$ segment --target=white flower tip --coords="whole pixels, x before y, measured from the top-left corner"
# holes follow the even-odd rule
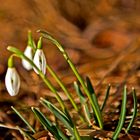
[[[20,78],[15,68],[13,66],[12,68],[8,68],[7,71],[5,79],[5,83],[7,91],[9,92],[10,96],[16,96],[18,94],[20,87]]]
[[[24,55],[30,59],[32,60],[33,58],[33,52],[32,47],[28,46],[27,46],[24,52]],[[23,67],[27,70],[31,70],[32,69],[32,65],[27,61],[23,59],[22,58],[22,63]]]
[[[37,49],[37,50],[34,57],[33,61],[38,68],[40,70],[41,70],[44,75],[45,75],[46,71],[46,59],[44,53],[42,49]],[[37,72],[36,68],[33,68],[36,73],[38,74],[38,70]]]

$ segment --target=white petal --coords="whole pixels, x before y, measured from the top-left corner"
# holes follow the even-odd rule
[[[33,60],[33,51],[31,47],[29,46],[27,46],[24,52],[24,55],[28,57],[29,59]],[[30,70],[32,69],[32,65],[28,62],[26,60],[22,59],[22,64],[25,69]]]
[[[20,78],[15,68],[14,67],[12,68],[8,68],[7,71],[5,79],[5,83],[7,90],[11,96],[14,96],[18,94],[20,86]]]
[[[42,72],[44,75],[46,72],[46,59],[44,53],[42,49],[37,49],[37,50],[34,57],[33,61],[35,64]],[[36,73],[38,74],[37,70],[34,68],[33,68]]]

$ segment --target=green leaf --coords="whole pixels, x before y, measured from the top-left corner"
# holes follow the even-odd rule
[[[22,135],[30,140],[37,140],[35,138],[25,131],[23,130],[19,127],[17,127],[19,131]]]
[[[89,91],[91,94],[95,94],[95,92],[91,82],[88,76],[86,78],[87,87]]]
[[[133,87],[132,91],[134,104],[133,108],[133,112],[132,117],[128,126],[126,130],[126,132],[129,132],[132,127],[133,124],[136,116],[137,114],[137,102],[136,91]]]
[[[91,95],[91,102],[93,102],[93,104],[94,104],[97,111],[100,117],[101,119],[102,117],[100,109],[97,98],[95,94],[95,92],[91,82],[89,78],[90,77],[86,77],[86,79],[87,87]],[[95,110],[93,107],[93,110],[95,121],[98,125],[99,124],[97,119],[97,115],[95,114]]]
[[[127,87],[125,86],[124,88],[122,102],[121,111],[119,121],[116,129],[115,130],[114,134],[113,135],[112,139],[115,140],[118,138],[120,132],[121,132],[123,125],[125,121],[126,112],[126,108],[127,96]]]
[[[76,82],[74,82],[74,85],[76,92],[78,95],[80,99],[80,100],[83,110],[86,120],[89,126],[91,126],[91,120],[90,122],[91,117],[89,109],[87,103],[87,101],[82,92],[78,83]]]
[[[48,117],[45,117],[39,109],[35,108],[31,107],[33,108],[31,108],[34,113],[44,127],[46,129],[49,131],[50,131],[50,134],[51,132],[53,136],[58,140],[65,139],[63,140],[68,140],[64,135],[60,129],[59,131],[59,128],[50,122],[47,118]]]
[[[107,88],[107,91],[106,92],[104,101],[100,109],[102,112],[106,104],[107,100],[109,96],[110,90],[110,86],[111,88],[110,83]]]
[[[70,119],[70,118],[67,117],[66,114],[61,111],[51,103],[48,101],[42,98],[41,99],[41,103],[48,108],[49,108],[50,111],[60,120],[61,120],[61,121],[67,128],[70,132],[72,135],[73,133],[73,124]]]
[[[74,83],[74,87],[76,91],[76,92],[78,95],[80,99],[81,104],[85,104],[86,103],[86,99],[83,94],[78,83],[75,81]]]
[[[33,133],[36,133],[35,129],[29,124],[27,120],[25,120],[23,116],[12,106],[11,107],[13,110],[21,119],[29,128]]]

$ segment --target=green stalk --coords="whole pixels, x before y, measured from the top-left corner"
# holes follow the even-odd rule
[[[77,129],[75,125],[74,126],[74,132],[76,140],[81,140],[81,138]]]
[[[79,111],[79,109],[76,104],[74,100],[69,92],[65,86],[57,75],[49,65],[47,64],[46,68],[47,68],[50,73],[54,78],[60,86],[67,96],[72,104],[74,108],[78,113]]]
[[[47,69],[57,82],[60,86],[69,99],[71,103],[76,111],[77,112],[79,113],[81,121],[85,122],[83,117],[82,117],[78,107],[75,102],[70,93],[60,79],[50,66],[49,67],[48,63],[46,67]]]
[[[118,124],[116,129],[113,135],[112,139],[115,140],[118,138],[120,132],[121,132],[123,125],[125,121],[126,112],[126,108],[127,96],[127,89],[125,85],[124,89],[122,103],[120,116]]]
[[[56,40],[50,35],[46,32],[42,31],[37,31],[43,34],[42,35],[42,36],[47,39],[48,39],[54,44],[55,44],[63,55],[69,65],[77,78],[81,84],[85,92],[88,97],[91,104],[93,108],[98,121],[99,125],[102,130],[103,127],[103,123],[102,116],[100,110],[97,109],[95,105],[94,101],[93,101],[89,91],[88,90],[85,84],[83,79],[82,78],[74,65],[65,51],[58,41]]]

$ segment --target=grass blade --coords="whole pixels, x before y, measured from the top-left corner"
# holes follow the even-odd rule
[[[61,111],[51,103],[48,101],[42,98],[41,99],[41,103],[45,106],[47,106],[52,113],[65,125],[71,134],[75,136],[76,139],[80,140],[81,139],[79,135],[79,133],[77,129],[70,116],[69,113],[68,114],[66,110],[64,114],[62,111]]]
[[[30,140],[37,140],[35,138],[25,131],[23,130],[19,127],[17,127],[17,128],[22,135]]]
[[[106,92],[104,101],[100,109],[102,112],[106,104],[110,91],[110,86],[111,88],[110,83],[107,88],[107,91]]]
[[[132,126],[134,122],[135,116],[136,118],[137,110],[137,102],[136,91],[133,87],[132,91],[134,104],[133,109],[134,110],[132,116],[132,117],[128,126],[126,130],[127,134],[129,132],[132,127]]]
[[[90,122],[91,117],[89,109],[87,103],[87,101],[82,92],[78,83],[76,82],[74,82],[74,86],[77,94],[78,94],[80,101],[80,102],[82,106],[85,117],[87,122],[90,127],[91,125],[91,120]]]
[[[48,108],[49,108],[50,111],[60,120],[61,120],[62,123],[67,127],[71,134],[73,134],[73,124],[70,119],[66,116],[66,114],[61,111],[56,107],[48,101],[42,98],[41,99],[41,103]]]
[[[59,132],[57,127],[56,129],[56,126],[49,121],[42,113],[39,109],[33,107],[31,108],[35,115],[44,127],[46,129],[49,131],[50,131],[50,134],[51,132],[53,136],[58,140],[65,139],[63,140],[68,140],[65,136],[64,138],[64,134],[63,136],[61,131],[61,134],[59,129]]]
[[[74,87],[76,91],[76,92],[79,97],[81,104],[85,104],[86,103],[86,99],[83,94],[78,83],[75,81],[74,83]]]
[[[57,82],[60,86],[69,99],[75,110],[78,112],[79,110],[75,102],[70,93],[60,79],[57,75],[49,65],[48,63],[47,66],[46,66],[51,75],[52,75]]]
[[[26,121],[24,117],[12,106],[11,107],[13,110],[21,119],[29,128],[33,133],[37,133],[36,132],[32,126],[30,125],[28,121]]]
[[[92,102],[94,103],[96,109],[100,115],[100,119],[102,117],[101,114],[100,108],[98,102],[97,97],[96,97],[94,89],[89,78],[90,77],[86,77],[86,79],[87,87],[91,95]],[[99,124],[97,118],[97,117],[95,113],[94,109],[93,109],[95,121],[98,125]]]
[[[121,132],[123,125],[125,121],[126,112],[126,108],[127,96],[127,87],[125,86],[124,88],[122,102],[121,111],[119,121],[116,129],[113,135],[112,139],[115,140],[118,138],[120,132]]]

